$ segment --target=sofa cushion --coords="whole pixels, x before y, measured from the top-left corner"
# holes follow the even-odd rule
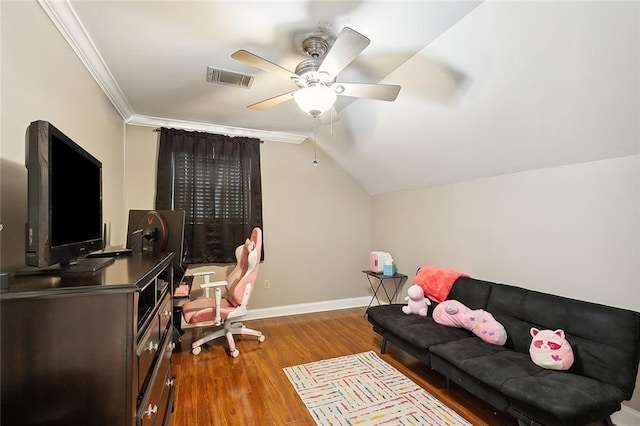
[[[514,408],[522,407],[519,411],[533,411],[538,416],[546,413],[554,418],[546,420],[552,424],[565,425],[582,425],[590,422],[594,419],[605,418],[614,412],[620,409],[620,401],[624,399],[624,393],[613,386],[590,378],[563,371],[548,370],[544,369],[531,377],[521,377],[507,380],[500,389],[503,393],[513,401]]]
[[[487,310],[486,308],[493,283],[468,277],[460,277],[455,282],[446,300],[456,300],[462,303],[471,309],[482,309]]]
[[[430,351],[476,379],[503,393],[512,401],[520,401],[521,412],[533,409],[538,417],[543,413],[547,413],[551,422],[559,424],[583,424],[594,418],[603,418],[615,410],[616,405],[624,398],[624,393],[613,386],[590,378],[566,372],[543,369],[532,362],[528,355],[485,343],[475,337],[431,346]]]
[[[541,368],[533,364],[527,355],[518,353],[499,346],[489,344],[475,337],[474,337],[461,340],[439,344],[431,347],[430,351],[463,371],[498,390],[505,380],[521,376],[526,377]]]
[[[508,337],[506,346],[520,352],[527,352],[531,342],[530,327],[557,329],[563,329],[574,353],[574,363],[569,371],[615,385],[625,392],[625,399],[631,399],[635,382],[628,377],[636,377],[640,358],[639,338],[640,334],[640,314],[632,311],[538,292],[501,284],[493,284],[486,310],[492,313],[496,319],[505,327]]]
[[[444,327],[435,323],[431,317],[424,317],[416,315],[407,315],[402,312],[402,305],[398,304],[373,306],[367,310],[368,320],[375,326],[389,332],[421,349],[427,349],[433,345],[454,340],[466,338],[473,335],[468,331],[463,329]]]
[[[487,385],[481,381],[465,373],[461,370],[434,354],[430,352],[429,363],[432,369],[444,375],[447,379],[447,389],[450,382],[454,383],[501,411],[506,411],[510,405],[507,397],[501,392]]]

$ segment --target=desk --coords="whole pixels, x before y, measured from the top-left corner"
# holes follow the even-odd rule
[[[373,295],[368,306],[370,308],[374,300],[377,300],[380,306],[381,303],[377,295],[380,288],[382,288],[387,298],[389,304],[393,303],[401,286],[407,280],[408,276],[397,272],[392,275],[385,275],[382,273],[375,272],[368,270],[361,271],[366,275],[372,290],[373,290]],[[391,298],[384,284],[384,280],[393,280],[394,288]]]

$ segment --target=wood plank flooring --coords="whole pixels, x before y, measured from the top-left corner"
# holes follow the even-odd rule
[[[231,358],[227,353],[226,339],[220,339],[204,347],[200,355],[195,356],[190,353],[191,336],[189,330],[182,338],[182,343],[173,354],[175,381],[175,409],[170,419],[170,426],[241,425],[314,425],[312,418],[282,371],[283,367],[372,350],[380,354],[381,337],[372,331],[371,325],[363,316],[365,307],[327,312],[247,321],[245,325],[262,331],[266,336],[264,344],[249,336],[239,336],[236,341],[240,354],[238,358]],[[445,390],[444,376],[430,370],[421,363],[388,343],[387,353],[380,357],[475,425],[512,426],[518,424],[513,418],[492,408],[453,383],[448,394]]]

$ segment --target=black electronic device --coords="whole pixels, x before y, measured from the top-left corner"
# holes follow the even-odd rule
[[[102,163],[70,138],[50,123],[40,120],[31,123],[27,128],[25,164],[28,170],[28,222],[26,228],[26,240],[25,261],[28,266],[35,267],[19,272],[23,274],[78,272],[93,272],[113,262],[113,259],[85,259],[86,254],[103,248],[102,224]]]
[[[131,255],[134,251],[131,249],[119,246],[106,246],[105,248],[94,252],[89,253],[87,256],[89,258],[111,257],[126,256]]]
[[[134,253],[146,251],[165,252],[173,252],[175,256],[173,261],[174,269],[181,269],[184,256],[184,238],[185,216],[184,211],[164,210],[130,210],[129,213],[126,247],[132,250]],[[180,278],[181,274],[177,274],[175,278]]]

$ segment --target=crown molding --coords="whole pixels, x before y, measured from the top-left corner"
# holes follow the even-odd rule
[[[71,5],[68,1],[38,0],[38,2],[98,84],[125,121],[133,115],[133,111],[127,100],[97,49]]]
[[[238,136],[252,137],[267,141],[300,144],[307,138],[303,135],[241,128],[203,123],[137,115],[133,110],[73,8],[68,0],[37,0],[41,6],[103,91],[126,123],[129,124],[153,127],[160,126],[189,130],[210,132]]]
[[[299,144],[303,142],[307,137],[306,135],[250,129],[188,121],[140,115],[134,115],[125,121],[128,124],[149,127],[163,127],[222,134],[233,136],[240,136],[256,138],[266,142],[277,142]]]

